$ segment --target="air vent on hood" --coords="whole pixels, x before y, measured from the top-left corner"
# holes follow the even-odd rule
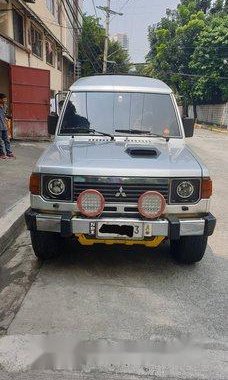
[[[160,155],[160,152],[155,148],[135,146],[133,147],[128,147],[126,150],[126,151],[129,155],[133,157],[137,157],[156,158]]]

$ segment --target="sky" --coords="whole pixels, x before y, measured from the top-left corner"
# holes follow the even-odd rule
[[[145,55],[149,52],[149,47],[147,35],[148,31],[148,26],[158,22],[165,14],[166,8],[175,9],[180,0],[111,0],[111,9],[124,13],[124,16],[116,16],[111,19],[110,30],[110,34],[111,36],[117,33],[127,33],[129,38],[129,51],[132,62],[136,63],[145,61]],[[84,0],[83,3],[83,11],[90,15],[94,15],[95,11],[93,5],[93,1],[95,2],[95,6],[106,6],[107,0]],[[104,23],[104,13],[97,9],[97,13],[98,17],[101,17],[101,23]]]

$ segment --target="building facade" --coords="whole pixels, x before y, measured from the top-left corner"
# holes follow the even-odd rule
[[[129,49],[129,39],[127,34],[125,33],[117,33],[113,36],[113,40],[117,42],[119,42],[123,49],[124,49],[128,51]]]
[[[60,91],[67,90],[76,78],[76,67],[78,52],[78,38],[80,31],[79,25],[80,17],[79,10],[82,5],[82,1],[76,0],[0,0],[0,92],[6,93],[9,99],[9,112],[12,117],[12,127],[13,137],[47,137],[47,116],[50,110],[50,100]]]

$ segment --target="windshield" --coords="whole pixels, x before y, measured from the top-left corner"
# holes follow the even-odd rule
[[[82,134],[91,133],[92,128],[102,132],[119,135],[127,133],[128,130],[148,131],[154,134],[163,135],[167,135],[171,137],[180,137],[180,131],[173,103],[170,95],[166,94],[139,93],[93,92],[73,92],[66,106],[65,111],[60,128],[60,134]],[[116,132],[119,128],[122,132]]]

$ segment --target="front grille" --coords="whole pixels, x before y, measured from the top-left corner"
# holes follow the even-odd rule
[[[85,182],[74,182],[74,199],[76,200],[81,192],[88,189],[94,189],[102,193],[107,203],[137,203],[140,195],[147,191],[156,191],[162,194],[168,203],[169,191],[169,184],[168,179],[151,179],[149,184],[148,178],[142,179],[144,178],[140,178],[139,182],[137,183],[135,178],[131,181],[135,183],[121,183],[119,180],[118,183],[108,183],[104,181],[100,180],[99,183],[90,179]]]

